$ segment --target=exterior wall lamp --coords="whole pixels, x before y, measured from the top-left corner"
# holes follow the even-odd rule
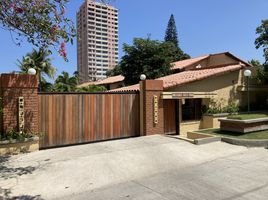
[[[142,81],[146,80],[146,75],[145,74],[141,74],[140,77],[141,82]]]
[[[36,70],[33,68],[29,68],[27,72],[29,75],[36,75]]]

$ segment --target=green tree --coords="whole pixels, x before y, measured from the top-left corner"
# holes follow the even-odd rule
[[[190,58],[190,56],[182,51],[180,47],[179,46],[179,42],[177,30],[175,21],[174,16],[173,14],[172,14],[169,20],[168,25],[166,31],[164,40],[167,42],[172,42],[175,46],[177,49],[176,56],[175,56],[173,61],[177,61],[186,59]]]
[[[268,72],[264,70],[264,66],[260,63],[260,61],[252,59],[253,60],[247,62],[249,63],[256,69],[256,73],[254,73],[253,80],[258,84],[264,84],[268,83]]]
[[[174,45],[178,48],[179,46],[178,37],[176,25],[173,13],[170,17],[166,31],[165,37],[165,41],[167,42],[171,42],[175,44]]]
[[[61,75],[59,75],[55,81],[54,88],[55,91],[58,92],[72,92],[76,90],[76,85],[77,87],[78,82],[77,78],[74,76],[70,77],[68,73],[68,72],[63,71]]]
[[[256,29],[256,33],[258,36],[255,41],[255,45],[257,49],[261,48],[262,47],[263,49],[265,61],[264,66],[265,71],[268,72],[268,20],[262,20],[262,24]]]
[[[74,23],[65,16],[65,8],[69,0],[25,0],[21,1],[15,0],[0,0],[0,25],[6,30],[17,36],[13,38],[19,46],[25,37],[27,41],[38,47],[47,48],[52,46],[59,51],[60,55],[66,58],[67,55],[65,47],[65,43],[73,40],[75,33]]]
[[[90,86],[80,88],[76,88],[76,92],[100,92],[107,91],[107,89],[103,86],[90,85]]]
[[[120,65],[116,65],[112,70],[108,70],[106,73],[106,74],[108,77],[112,76],[121,75],[122,73],[121,66]]]
[[[177,49],[173,43],[167,42],[162,42],[155,40],[136,38],[133,41],[133,45],[129,45],[125,44],[123,45],[123,49],[125,53],[116,71],[122,72],[121,74],[125,77],[125,81],[126,85],[134,84],[139,82],[141,74],[145,74],[148,79],[153,79],[161,77],[167,75],[171,73],[171,64],[174,59],[175,54]]]
[[[265,61],[262,65],[259,61],[255,60],[250,61],[250,62],[253,66],[257,67],[257,72],[255,78],[254,76],[255,80],[259,83],[266,84],[268,83],[268,20],[262,20],[261,24],[260,26],[256,28],[256,33],[258,36],[255,41],[255,43],[256,49],[263,48],[263,50]]]
[[[42,78],[40,83],[40,87],[42,92],[53,92],[54,90],[54,85],[51,83],[46,81],[46,79]]]

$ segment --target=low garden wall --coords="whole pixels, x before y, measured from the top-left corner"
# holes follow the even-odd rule
[[[194,131],[190,131],[188,132],[187,133],[187,139],[193,140],[193,143],[197,145],[206,144],[208,143],[220,141],[221,139],[222,138],[218,137],[212,135],[200,133]]]
[[[207,114],[203,115],[202,120],[202,129],[213,128],[220,128],[220,124],[219,119],[224,119],[230,114],[226,113],[221,113],[217,114]]]
[[[14,140],[6,141],[0,141],[0,155],[12,154],[25,153],[29,152],[38,151],[39,149],[39,137],[34,137],[32,138],[26,139],[23,141]]]
[[[251,132],[264,130],[268,130],[268,118],[260,118],[256,119],[239,120],[235,119],[219,119],[220,123],[220,129],[224,131],[229,131],[241,133],[247,133]]]

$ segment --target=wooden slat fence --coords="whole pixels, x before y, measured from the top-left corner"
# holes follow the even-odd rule
[[[40,145],[41,148],[53,147],[65,145],[77,144],[89,142],[136,136],[139,136],[139,94],[134,93],[118,94],[113,94],[106,93],[102,94],[39,94],[39,128],[42,135]]]

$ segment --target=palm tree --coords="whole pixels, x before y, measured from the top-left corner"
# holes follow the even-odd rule
[[[103,92],[108,90],[103,86],[90,85],[90,86],[80,88],[76,88],[76,92]]]
[[[48,77],[53,79],[56,73],[56,68],[53,67],[51,63],[51,58],[49,58],[50,53],[48,50],[40,48],[39,50],[33,49],[31,53],[26,54],[26,56],[23,56],[22,61],[18,60],[18,66],[21,70],[23,73],[27,73],[29,68],[34,68],[36,71],[39,78],[39,79],[40,84],[42,80],[42,76],[43,78],[46,74]]]
[[[58,92],[70,92],[75,91],[76,87],[78,83],[77,78],[73,76],[74,77],[70,77],[68,73],[68,72],[63,71],[61,75],[59,75],[57,79],[55,81],[55,90]]]
[[[54,85],[51,83],[46,81],[46,79],[42,77],[41,79],[40,86],[42,92],[53,92],[54,90]]]

